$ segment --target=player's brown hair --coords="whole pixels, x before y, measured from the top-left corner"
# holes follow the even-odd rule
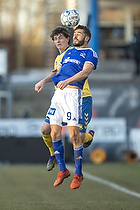
[[[66,36],[66,38],[70,37],[70,32],[68,28],[63,26],[59,26],[54,29],[52,31],[50,35],[50,36],[54,42],[54,36],[58,35],[59,34],[63,34],[65,38]],[[69,42],[70,42],[70,41],[69,40]]]

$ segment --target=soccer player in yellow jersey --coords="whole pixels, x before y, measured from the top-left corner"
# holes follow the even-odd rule
[[[83,143],[83,147],[85,148],[89,146],[92,142],[94,134],[94,131],[92,130],[91,129],[88,133],[86,132],[87,126],[91,119],[92,115],[92,97],[89,86],[88,81],[88,79],[87,78],[83,87],[82,94],[83,92],[82,105],[82,112],[83,122],[80,127],[80,136]],[[63,26],[59,26],[53,30],[50,36],[52,39],[60,54],[56,57],[54,64],[54,69],[58,66],[62,59],[66,51],[73,47],[69,46],[70,42],[70,34],[69,29]],[[55,165],[56,160],[55,155],[53,149],[52,139],[50,133],[51,133],[50,122],[49,118],[47,115],[46,118],[41,129],[42,136],[44,141],[48,148],[50,152],[50,156],[49,160],[47,164],[47,169],[48,171],[52,170]],[[40,80],[35,86],[35,87],[39,86]]]

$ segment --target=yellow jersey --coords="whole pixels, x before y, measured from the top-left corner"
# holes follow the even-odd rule
[[[91,96],[92,98],[92,95],[90,91],[88,80],[88,77],[85,81],[82,92],[82,97],[86,97]],[[62,59],[66,51],[72,48],[74,48],[70,46],[66,48],[62,53],[57,56],[54,62],[54,68],[56,68],[58,66]]]

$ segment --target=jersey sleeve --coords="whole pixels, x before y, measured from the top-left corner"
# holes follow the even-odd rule
[[[86,61],[84,61],[90,63],[94,66],[94,70],[96,70],[98,62],[98,56],[96,52],[91,49],[89,49],[89,50],[86,57]]]
[[[58,67],[57,66],[57,56],[54,62],[54,68]]]

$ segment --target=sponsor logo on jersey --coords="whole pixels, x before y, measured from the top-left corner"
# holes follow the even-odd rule
[[[81,62],[75,59],[70,59],[70,57],[67,57],[64,61],[63,63],[67,63],[70,62],[75,63],[79,65],[80,63]]]

